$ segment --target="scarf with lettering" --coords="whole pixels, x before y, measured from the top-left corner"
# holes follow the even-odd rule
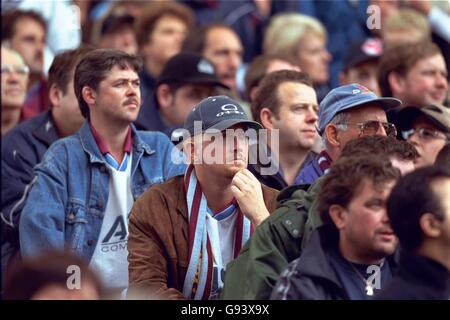
[[[208,214],[207,201],[198,182],[194,168],[191,164],[186,171],[184,180],[188,211],[189,237],[189,263],[183,287],[183,294],[186,298],[198,300],[202,299],[207,301],[211,292],[213,273],[213,253],[210,235],[208,233],[206,219]],[[249,238],[252,230],[250,221],[243,215],[238,206],[237,209],[233,214],[237,214],[236,227],[234,245],[234,257],[237,257],[242,247]],[[226,217],[213,216],[214,219],[220,220]]]

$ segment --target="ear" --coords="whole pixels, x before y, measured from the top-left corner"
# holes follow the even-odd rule
[[[253,87],[250,91],[249,96],[250,94],[250,101],[254,101],[257,94],[258,87],[257,86]]]
[[[157,97],[159,105],[161,109],[167,109],[172,105],[173,101],[174,98],[169,86],[167,84],[163,84],[157,87]]]
[[[329,214],[332,220],[336,226],[339,231],[345,227],[346,217],[346,209],[339,205],[335,204],[330,206],[329,210]]]
[[[82,90],[82,96],[85,101],[89,106],[91,105],[95,105],[96,101],[96,93],[92,88],[85,86]]]
[[[264,107],[260,110],[260,114],[261,124],[262,124],[264,128],[271,129],[275,128],[274,127],[273,120],[274,115],[272,111],[269,109]]]
[[[426,237],[431,238],[439,238],[442,232],[441,227],[442,229],[442,224],[433,214],[429,213],[424,213],[420,218],[419,223],[422,230]]]
[[[61,91],[54,83],[50,88],[49,93],[49,99],[51,103],[52,107],[58,107],[61,97],[62,92]]]
[[[395,93],[403,93],[405,89],[405,79],[401,75],[396,72],[391,72],[388,76],[388,82],[392,92]]]
[[[324,135],[330,146],[338,147],[342,144],[341,143],[339,140],[339,131],[335,124],[329,124],[325,127],[324,134]]]
[[[347,80],[346,73],[344,72],[340,72],[339,77],[339,81],[340,85],[344,85],[347,84]]]

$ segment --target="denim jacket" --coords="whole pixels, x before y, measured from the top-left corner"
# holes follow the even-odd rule
[[[21,215],[20,222],[20,238],[21,252],[23,256],[34,256],[48,249],[68,249],[90,261],[96,246],[100,233],[106,206],[108,201],[109,185],[109,175],[105,161],[95,141],[87,120],[78,133],[53,143],[44,156],[42,162],[35,167],[35,181]],[[180,154],[164,133],[139,131],[132,125],[133,142],[131,176],[131,191],[135,200],[148,188],[152,185],[164,182],[170,178],[184,173],[186,167],[182,160],[175,164],[171,159],[172,155],[176,155],[177,159],[182,159]]]

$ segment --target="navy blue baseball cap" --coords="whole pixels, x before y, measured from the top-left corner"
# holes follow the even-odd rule
[[[222,131],[237,124],[245,124],[249,128],[257,129],[263,129],[260,123],[250,120],[241,105],[236,101],[224,95],[212,96],[203,100],[195,106],[189,114],[184,125],[184,129],[188,130],[191,136],[193,136],[209,129],[214,129]],[[195,132],[194,122],[201,122],[201,132]]]
[[[380,98],[374,93],[365,87],[359,84],[355,83],[338,87],[330,91],[324,98],[320,104],[319,113],[319,133],[322,134],[325,128],[337,114],[345,110],[361,106],[369,103],[378,105],[386,111],[394,108],[400,106],[402,102],[397,99],[388,97],[384,98]]]

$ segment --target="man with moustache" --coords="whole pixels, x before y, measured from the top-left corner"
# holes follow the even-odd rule
[[[32,189],[22,212],[20,223],[20,239],[21,253],[25,257],[38,255],[46,249],[72,250],[89,262],[90,267],[99,272],[106,287],[121,293],[128,285],[127,243],[128,239],[128,215],[133,203],[149,186],[159,183],[184,172],[186,166],[178,158],[180,154],[163,133],[137,131],[132,124],[137,118],[141,103],[138,72],[141,66],[141,59],[118,50],[108,49],[98,49],[87,53],[75,69],[74,86],[81,113],[86,119],[78,133],[59,140],[51,145],[40,164],[36,166]]]

